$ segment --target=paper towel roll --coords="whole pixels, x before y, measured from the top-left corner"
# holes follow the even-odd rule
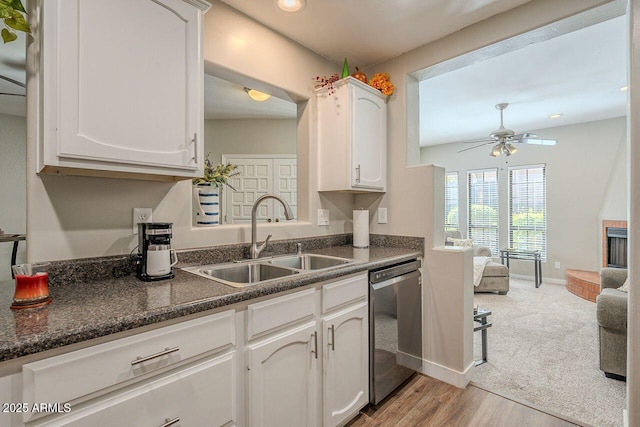
[[[369,210],[353,210],[353,246],[357,248],[367,248],[369,245]]]

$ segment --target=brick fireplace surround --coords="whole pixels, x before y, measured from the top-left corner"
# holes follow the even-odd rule
[[[600,292],[600,278],[598,272],[590,271],[566,269],[566,281],[567,279],[566,289],[570,292],[580,297],[594,303],[597,296]],[[627,228],[627,221],[621,220],[603,220],[602,223],[602,267],[606,267],[608,262],[607,245],[607,228]]]

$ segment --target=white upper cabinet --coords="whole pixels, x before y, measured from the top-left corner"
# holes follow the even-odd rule
[[[379,91],[351,77],[333,83],[334,91],[331,95],[327,89],[317,90],[318,106],[319,181],[318,191],[362,191],[385,192],[386,185],[386,98]]]
[[[42,54],[40,66],[40,100],[42,104],[39,163],[40,172],[108,176],[124,176],[157,179],[185,179],[202,175],[203,149],[203,59],[202,51],[203,15],[210,5],[202,0],[48,0],[41,2],[41,32]]]

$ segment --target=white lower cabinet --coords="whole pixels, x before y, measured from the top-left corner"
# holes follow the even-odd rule
[[[323,392],[323,426],[336,426],[356,415],[361,408],[367,404],[369,399],[368,362],[368,304],[364,302],[351,308],[324,317],[322,322],[325,345],[324,349]]]
[[[255,427],[284,426],[298,427],[315,425],[316,411],[316,394],[319,362],[317,358],[317,334],[315,321],[254,344],[249,344],[247,349],[248,383],[247,397],[249,425]]]
[[[100,400],[96,403],[76,411],[72,411],[69,416],[34,425],[41,426],[65,426],[74,427],[115,426],[157,427],[164,426],[214,426],[233,425],[235,418],[235,403],[233,398],[235,391],[234,352],[208,360],[153,381],[139,385],[130,390]]]
[[[249,305],[247,323],[246,365],[248,378],[247,402],[248,425],[265,427],[278,426],[333,426],[342,425],[355,416],[368,402],[368,331],[367,274],[362,274],[326,284],[312,294],[307,290]],[[260,327],[270,333],[251,340]],[[262,317],[260,313],[269,314],[268,321]],[[311,296],[315,299],[315,304],[308,303]],[[322,306],[324,314],[319,313]]]

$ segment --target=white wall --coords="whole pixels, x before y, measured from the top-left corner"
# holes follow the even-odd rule
[[[22,234],[26,232],[26,118],[17,116],[0,114],[0,145],[1,149],[0,162],[0,227],[6,234]],[[0,281],[11,279],[10,264],[13,243],[1,243],[0,248]],[[26,263],[26,245],[23,240],[18,246],[17,263]]]
[[[297,124],[295,119],[221,119],[219,120],[206,120],[204,125],[205,153],[211,152],[211,159],[214,163],[221,163],[221,154],[296,154],[297,144]]]
[[[28,199],[27,227],[29,231],[28,257],[31,261],[70,259],[129,253],[136,243],[131,231],[132,223],[132,207],[152,207],[154,221],[174,222],[173,246],[179,249],[250,241],[250,231],[247,225],[234,225],[201,229],[192,226],[191,182],[165,183],[99,178],[47,176],[35,176],[35,135],[32,134],[28,145],[29,171],[27,179]],[[354,197],[350,195],[319,195],[316,190],[316,170],[313,162],[315,147],[312,119],[313,103],[303,102],[313,96],[313,76],[320,74],[329,75],[339,68],[322,57],[278,34],[218,1],[214,1],[211,8],[205,16],[205,38],[204,45],[205,69],[221,68],[282,89],[301,102],[298,109],[297,146],[299,170],[307,172],[299,175],[298,222],[261,225],[257,237],[262,240],[271,232],[274,239],[351,232],[350,214]],[[331,210],[331,223],[330,227],[317,227],[314,223],[316,215],[310,213],[321,207]],[[32,102],[30,113],[34,116],[36,105]]]
[[[502,156],[495,158],[488,155],[491,149],[489,145],[460,153],[458,151],[471,145],[457,144],[445,144],[421,148],[422,163],[442,165],[448,171],[457,171],[459,176],[460,230],[467,235],[467,201],[466,174],[468,170],[490,168],[498,168],[499,209],[500,219],[499,226],[500,248],[509,247],[508,234],[508,167],[545,164],[547,184],[547,261],[543,263],[543,277],[565,280],[565,268],[597,271],[601,266],[601,228],[602,212],[606,212],[606,219],[626,219],[626,137],[626,118],[620,118],[537,130],[533,132],[543,137],[558,140],[557,146],[517,145],[518,152],[510,157]],[[533,264],[527,261],[512,261],[511,272],[520,275],[533,276]],[[560,262],[561,269],[554,269],[554,262]]]

